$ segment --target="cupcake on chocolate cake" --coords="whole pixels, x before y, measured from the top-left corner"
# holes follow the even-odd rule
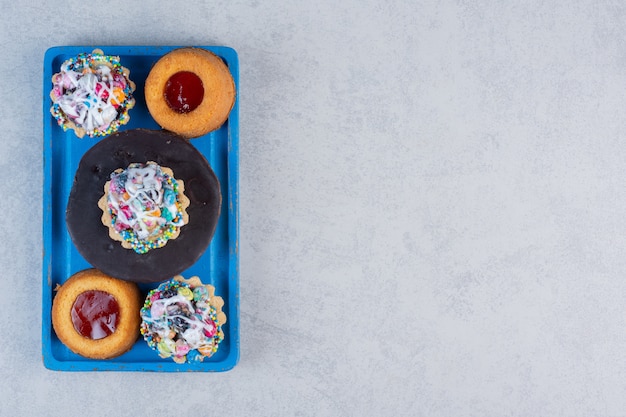
[[[52,76],[53,87],[50,96],[52,100],[51,113],[59,125],[65,130],[72,129],[80,139],[86,135],[91,137],[106,136],[116,131],[130,120],[128,112],[136,104],[132,94],[135,90],[135,83],[129,79],[129,70],[121,65],[119,57],[105,55],[101,49],[96,49],[91,53],[84,53],[63,62],[59,72]]]
[[[174,174],[171,169],[161,166],[151,161],[147,163],[132,163],[125,169],[118,169],[111,174],[111,180],[106,183],[104,189],[104,194],[97,204],[103,212],[102,219],[103,224],[109,228],[109,236],[114,240],[120,241],[123,247],[141,254],[145,253],[152,249],[161,248],[171,239],[176,239],[181,229],[189,220],[186,210],[189,205],[189,200],[184,194],[184,182],[174,178]]]
[[[149,346],[164,358],[171,358],[177,363],[188,363],[202,361],[206,358],[211,357],[217,350],[224,337],[222,326],[226,323],[226,315],[222,311],[223,299],[215,295],[213,286],[203,284],[197,276],[186,280],[181,276],[177,276],[173,279],[165,282],[149,292],[140,313],[142,321],[140,331]]]
[[[80,254],[88,263],[110,276],[136,282],[161,282],[179,274],[198,261],[209,245],[216,230],[222,203],[220,183],[215,173],[203,155],[183,137],[163,130],[132,129],[116,133],[97,142],[82,156],[76,172],[66,207],[66,226],[73,243]]]

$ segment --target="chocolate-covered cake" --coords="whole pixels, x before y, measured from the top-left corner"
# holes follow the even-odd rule
[[[203,155],[183,137],[167,131],[157,130],[135,129],[116,133],[99,142],[86,152],[79,163],[67,205],[66,220],[68,231],[79,253],[94,267],[113,277],[136,282],[159,282],[177,275],[195,263],[207,249],[217,226],[221,204],[221,195],[219,181]],[[155,163],[172,171],[174,178],[184,184],[184,196],[190,201],[186,211],[189,220],[166,245],[148,250],[144,253],[122,245],[110,236],[110,227],[103,224],[103,208],[98,203],[105,193],[105,186],[117,172],[135,164]]]

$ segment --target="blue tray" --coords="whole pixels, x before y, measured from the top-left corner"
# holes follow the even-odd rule
[[[49,111],[51,104],[49,95],[52,85],[51,78],[65,60],[84,52],[98,48],[108,55],[120,56],[122,65],[130,69],[130,78],[138,85],[135,93],[136,105],[130,112],[130,122],[119,130],[139,128],[160,129],[146,109],[143,86],[150,69],[161,56],[178,47],[174,46],[62,46],[50,48],[45,54],[43,77],[44,180],[43,199],[43,256],[42,351],[44,364],[48,369],[64,371],[148,371],[165,372],[188,371],[225,371],[233,368],[239,360],[239,316],[238,187],[238,98],[227,122],[218,130],[190,141],[204,155],[219,179],[223,197],[220,217],[215,234],[207,250],[197,263],[181,274],[186,278],[196,275],[205,283],[213,285],[225,302],[223,310],[228,318],[224,328],[225,338],[214,356],[202,362],[190,364],[177,364],[171,359],[161,359],[140,337],[130,351],[119,357],[107,360],[93,360],[74,354],[59,341],[51,325],[51,310],[54,288],[78,271],[92,267],[81,256],[73,245],[65,224],[65,209],[76,169],[83,154],[100,139],[86,137],[79,139],[72,131],[64,132],[56,123]],[[227,63],[239,92],[237,51],[227,47],[201,46],[219,56]],[[156,287],[157,283],[139,285],[144,292]]]

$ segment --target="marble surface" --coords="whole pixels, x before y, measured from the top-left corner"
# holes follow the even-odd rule
[[[93,3],[73,0],[52,5],[0,0],[0,78],[2,139],[0,143],[0,230],[5,238],[0,257],[0,328],[4,337],[0,349],[0,416],[136,415],[321,416],[626,416],[626,216],[626,142],[626,4],[619,1],[328,1],[220,1],[192,7],[188,2],[170,1],[148,9],[145,2]],[[105,372],[67,373],[45,370],[41,358],[42,94],[42,56],[49,46],[74,44],[227,45],[238,50],[240,61],[240,152],[241,360],[227,373],[174,374]]]

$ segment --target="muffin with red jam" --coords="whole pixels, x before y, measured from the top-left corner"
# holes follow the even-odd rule
[[[150,71],[145,84],[145,97],[148,110],[157,123],[163,128],[189,138],[199,137],[219,128],[227,119],[234,105],[236,93],[234,80],[227,66],[221,58],[206,49],[188,47],[174,50],[160,58]]]
[[[116,131],[130,120],[129,111],[136,104],[132,94],[135,90],[135,83],[129,79],[129,70],[121,65],[119,57],[106,55],[99,48],[90,53],[82,53],[63,62],[58,73],[54,74],[52,78],[53,87],[50,93],[52,104],[50,111],[59,126],[66,130],[73,130],[80,139],[86,135],[90,137],[101,137],[109,135]]]
[[[140,317],[138,313],[141,305],[141,292],[136,284],[116,279],[94,269],[79,271],[57,288],[52,307],[52,322],[54,330],[61,342],[76,354],[93,359],[107,359],[119,356],[131,349],[139,335]]]
[[[187,363],[200,362],[212,356],[217,350],[224,337],[223,326],[226,322],[226,316],[222,309],[224,302],[222,298],[215,295],[215,288],[210,285],[204,285],[197,276],[187,280],[178,275],[174,279],[166,281],[148,293],[140,313],[142,321],[140,331],[148,345],[163,358],[172,358],[175,363]]]

